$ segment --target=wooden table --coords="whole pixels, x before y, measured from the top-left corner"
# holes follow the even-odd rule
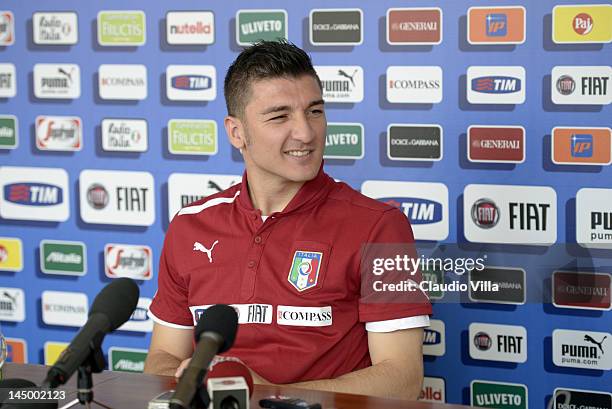
[[[173,377],[159,376],[121,372],[106,371],[93,375],[94,391],[94,399],[99,402],[113,409],[146,409],[149,401],[154,397],[165,390],[174,389],[176,383]],[[317,391],[287,387],[256,385],[251,400],[251,407],[255,409],[259,408],[258,401],[267,396],[280,394],[304,399],[312,403],[316,402],[321,403],[323,409],[430,409],[465,409],[467,406],[419,402],[394,399],[388,399],[358,395]],[[3,369],[4,379],[13,378],[19,378],[26,379],[38,384],[44,379],[48,367],[41,365],[6,363]],[[68,395],[66,401],[61,401],[59,408],[76,398],[76,373],[65,387]],[[99,405],[91,405],[97,408]]]

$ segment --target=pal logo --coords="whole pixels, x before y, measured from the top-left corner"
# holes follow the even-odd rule
[[[437,223],[443,221],[443,207],[441,203],[423,198],[410,198],[393,197],[389,198],[380,198],[379,200],[383,202],[399,209],[408,217],[412,225],[417,225]]]

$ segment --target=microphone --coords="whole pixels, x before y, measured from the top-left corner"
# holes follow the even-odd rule
[[[207,389],[211,404],[210,409],[249,409],[249,404],[250,398],[253,392],[253,379],[251,374],[247,367],[237,358],[231,357],[217,357],[209,369],[206,379]]]
[[[0,380],[0,406],[3,409],[29,408],[42,409],[58,409],[58,401],[49,401],[24,403],[23,401],[15,400],[11,402],[4,403],[9,399],[9,390],[33,388],[36,388],[35,383],[24,379],[15,378],[13,379],[8,379]]]
[[[42,386],[53,388],[66,383],[72,375],[88,358],[93,350],[100,348],[104,335],[116,329],[128,320],[137,306],[139,295],[139,289],[135,282],[128,278],[118,278],[101,290],[94,300],[88,315],[88,320],[70,344],[62,353],[54,364],[49,370]]]
[[[230,306],[219,304],[212,306],[204,311],[197,324],[194,333],[196,344],[195,350],[189,365],[185,370],[170,401],[169,409],[186,409],[190,408],[195,395],[202,382],[208,366],[216,354],[224,352],[230,349],[234,342],[238,326],[238,317],[236,311]]]

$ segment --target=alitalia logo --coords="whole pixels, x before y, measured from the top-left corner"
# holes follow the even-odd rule
[[[109,366],[111,370],[116,371],[140,373],[144,372],[144,365],[147,354],[147,350],[143,349],[122,348],[118,347],[111,347],[109,350]]]
[[[40,267],[42,272],[46,274],[73,275],[80,276],[86,274],[86,248],[85,244],[81,242],[42,240],[40,244]]]

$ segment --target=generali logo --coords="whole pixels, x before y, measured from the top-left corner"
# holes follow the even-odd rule
[[[52,116],[40,116],[36,118],[36,145],[39,150],[62,151],[78,151],[82,149],[82,123],[80,118],[76,117]]]
[[[69,195],[68,174],[64,169],[56,168],[12,167],[0,167],[0,216],[6,219],[62,222],[67,220],[69,216]]]
[[[387,43],[391,45],[424,45],[441,44],[443,35],[442,12],[441,8],[433,7],[431,8],[391,8],[387,10],[386,27]]]
[[[611,302],[611,280],[612,276],[608,273],[572,272],[554,271],[552,278],[553,301],[554,307],[561,308],[590,309],[595,310],[610,310],[612,305]]]
[[[468,129],[467,136],[467,148],[468,160],[472,162],[505,163],[522,163],[525,159],[525,129],[520,126],[471,125]]]
[[[99,66],[98,78],[99,98],[106,100],[142,100],[147,98],[147,69],[145,65],[117,64],[103,64]]]
[[[84,293],[52,291],[43,291],[42,296],[42,321],[48,325],[56,325],[76,327],[81,327],[86,323],[88,314],[88,296]]]
[[[594,165],[599,166],[612,164],[612,131],[610,128],[568,127],[554,127],[551,133],[552,139],[551,143],[552,147],[551,152],[553,163],[561,165]]]
[[[525,42],[526,12],[525,7],[519,6],[512,6],[508,7],[469,7],[467,15],[467,38],[469,43],[474,45],[487,44],[521,44]]]
[[[166,40],[169,45],[209,45],[214,43],[215,39],[215,34],[214,13],[211,11],[171,11],[166,14]]]
[[[139,245],[115,244],[107,244],[104,251],[105,265],[105,272],[106,276],[111,278],[126,277],[139,280],[150,280],[153,274],[152,269],[152,251],[149,246]]]
[[[36,12],[32,14],[33,34],[33,43],[40,45],[73,45],[78,43],[78,15],[74,12]]]
[[[15,35],[14,32],[14,14],[10,11],[0,11],[0,46],[8,46],[13,44]]]

